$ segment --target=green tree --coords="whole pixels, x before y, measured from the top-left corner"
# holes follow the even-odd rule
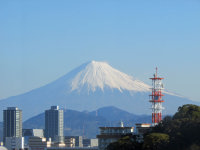
[[[162,150],[166,149],[168,144],[169,144],[169,135],[162,133],[152,133],[148,134],[147,136],[145,136],[143,145],[143,149],[148,150]]]
[[[188,148],[192,145],[200,145],[200,107],[195,105],[189,104],[185,105],[184,105],[178,108],[178,111],[172,118],[168,117],[164,118],[162,122],[160,123],[155,127],[154,127],[152,132],[159,132],[167,134],[170,136],[170,142],[168,146],[169,146],[171,150],[179,150],[190,149]]]
[[[124,137],[123,137],[119,140],[116,142],[114,142],[108,145],[107,150],[142,150],[142,143],[138,143],[137,140],[137,136],[135,135],[128,135]]]
[[[184,105],[178,108],[178,112],[174,114],[176,115],[173,116],[173,119],[181,119],[186,118],[192,120],[200,120],[200,107],[196,105],[191,104],[187,104],[185,105]]]

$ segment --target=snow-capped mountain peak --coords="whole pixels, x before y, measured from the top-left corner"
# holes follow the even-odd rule
[[[139,92],[144,92],[149,91],[150,87],[150,86],[146,84],[141,81],[133,79],[134,78],[130,76],[115,69],[111,67],[108,63],[104,62],[91,61],[80,70],[71,80],[71,91],[81,91],[84,87],[84,89],[87,88],[88,92],[92,91],[93,92],[97,90],[98,88],[102,90],[103,92],[104,88],[117,89],[121,92],[124,90]]]
[[[77,110],[93,110],[101,107],[110,106],[114,106],[133,113],[140,114],[149,114],[150,112],[149,108],[150,104],[148,101],[150,92],[150,86],[146,84],[141,81],[137,80],[132,77],[113,68],[106,62],[101,62],[91,61],[91,62],[83,64],[63,76],[52,82],[44,86],[25,93],[20,95],[11,97],[0,101],[0,111],[2,111],[8,107],[18,107],[23,110],[23,118],[27,119],[28,118],[41,112],[42,112],[51,106],[56,105],[67,108]],[[164,92],[165,97],[164,98],[165,102],[164,104],[165,110],[167,114],[171,114],[175,112],[180,105],[191,103],[195,103],[185,98],[178,96],[172,93]],[[36,107],[33,110],[33,106],[38,106]],[[0,115],[0,121],[2,118]]]

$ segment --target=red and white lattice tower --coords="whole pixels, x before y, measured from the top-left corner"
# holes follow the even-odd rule
[[[156,73],[155,73],[153,78],[149,78],[152,80],[152,94],[150,96],[150,101],[152,104],[152,108],[151,106],[152,112],[152,126],[154,126],[158,124],[162,119],[162,111],[164,108],[162,107],[162,103],[165,101],[161,98],[164,96],[162,93],[163,88],[162,79],[165,79],[163,78],[158,77],[157,72],[157,67],[156,69]]]

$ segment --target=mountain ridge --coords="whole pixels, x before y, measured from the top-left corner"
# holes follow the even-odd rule
[[[69,108],[75,110],[86,110],[90,111],[95,110],[102,107],[109,106],[114,106],[135,114],[149,114],[150,112],[149,93],[150,95],[150,86],[141,81],[137,80],[132,80],[134,78],[113,68],[105,62],[97,62],[93,61],[82,64],[65,75],[50,83],[41,87],[19,95],[5,99],[0,101],[0,112],[7,107],[11,107],[16,106],[23,110],[23,116],[25,120],[40,113],[49,108],[53,105],[58,105],[63,108]],[[175,112],[179,106],[189,103],[200,104],[193,102],[186,98],[177,96],[172,93],[165,92],[165,96],[164,99],[166,99],[165,103],[163,104],[166,109],[167,114],[171,114]],[[133,90],[128,90],[122,87],[127,87]],[[2,116],[0,116],[0,120],[2,120]],[[133,89],[138,88],[138,91]],[[102,84],[106,84],[103,87]]]

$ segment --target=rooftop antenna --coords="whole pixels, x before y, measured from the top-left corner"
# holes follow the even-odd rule
[[[157,76],[158,68],[156,66],[156,78]]]

